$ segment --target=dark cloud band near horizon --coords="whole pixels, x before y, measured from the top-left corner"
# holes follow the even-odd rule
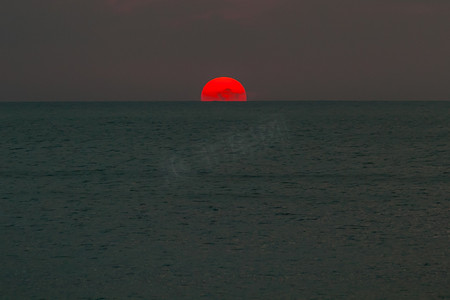
[[[220,76],[234,77],[245,85],[250,100],[450,100],[450,2],[439,0],[382,0],[352,1],[312,0],[304,1],[282,0],[225,0],[221,1],[201,0],[40,0],[11,1],[4,0],[0,10],[1,37],[0,52],[0,101],[56,101],[199,100],[202,87],[210,79]]]

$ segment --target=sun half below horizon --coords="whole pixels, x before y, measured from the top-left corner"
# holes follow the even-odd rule
[[[201,100],[206,102],[211,101],[224,101],[228,102],[237,101],[247,101],[247,97],[245,89],[241,83],[237,80],[229,77],[219,77],[209,81],[204,87],[201,94]]]

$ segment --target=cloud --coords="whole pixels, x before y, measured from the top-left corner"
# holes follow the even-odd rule
[[[434,15],[446,13],[450,13],[450,3],[447,1],[404,1],[399,0],[395,1],[377,1],[379,2],[369,1],[364,4],[365,5],[360,5],[362,12],[383,13],[391,14],[417,16],[424,15]]]
[[[243,21],[253,18],[270,9],[270,8],[283,2],[283,0],[224,0],[220,1],[202,0],[192,0],[188,2],[183,0],[100,0],[110,9],[119,14],[130,14],[148,7],[158,9],[162,7],[170,7],[174,10],[186,8],[186,12],[178,24],[195,20],[208,20],[216,18],[221,18],[227,20],[236,20]]]
[[[159,0],[103,0],[106,4],[106,5],[118,13],[130,13],[137,9],[138,9],[143,6],[144,6],[155,2]]]

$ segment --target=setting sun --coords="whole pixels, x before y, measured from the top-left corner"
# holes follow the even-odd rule
[[[242,84],[238,81],[232,78],[226,77],[220,77],[212,80],[207,83],[204,87],[202,91],[201,97],[201,101],[246,101],[247,99],[246,92]]]

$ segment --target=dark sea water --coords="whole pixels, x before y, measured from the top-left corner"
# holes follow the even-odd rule
[[[0,103],[0,237],[0,299],[398,299],[450,299],[450,102],[287,102],[193,103],[174,102],[170,103]]]

